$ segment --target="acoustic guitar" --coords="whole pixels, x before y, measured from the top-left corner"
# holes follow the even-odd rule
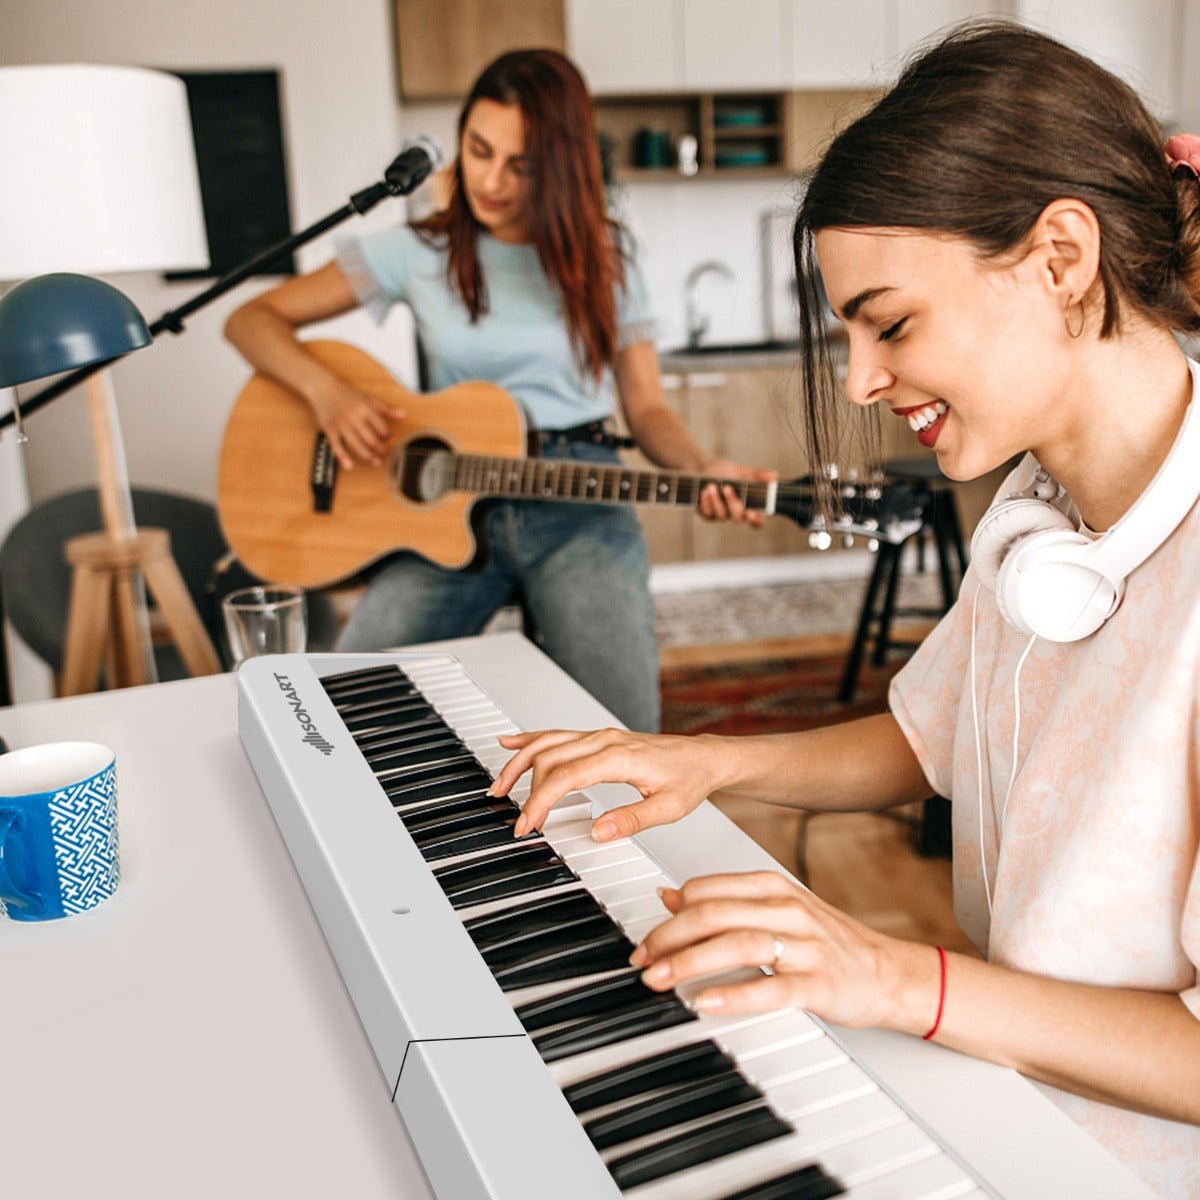
[[[227,424],[220,458],[218,500],[220,520],[229,545],[248,569],[264,579],[312,588],[341,582],[390,552],[408,549],[449,570],[469,567],[479,556],[477,503],[486,498],[697,506],[702,488],[710,482],[730,483],[748,509],[787,517],[828,537],[832,533],[901,542],[921,526],[920,505],[907,488],[878,483],[841,488],[844,517],[829,529],[813,514],[813,486],[807,481],[762,482],[575,460],[526,456],[528,432],[521,406],[503,389],[485,382],[462,383],[429,395],[406,390],[371,355],[337,341],[313,341],[305,348],[349,384],[405,411],[394,423],[382,465],[341,470],[308,404],[279,383],[256,373],[238,396]]]

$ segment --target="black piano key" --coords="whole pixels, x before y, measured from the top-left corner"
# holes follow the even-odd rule
[[[391,776],[424,767],[453,762],[475,761],[463,743],[454,734],[445,734],[417,747],[403,748],[368,758],[368,764],[377,776]]]
[[[509,964],[536,960],[537,956],[571,952],[575,949],[581,949],[598,938],[622,936],[620,930],[607,915],[602,913],[584,913],[564,919],[559,925],[546,929],[520,931],[480,949],[481,955],[493,972]],[[627,961],[620,966],[628,967]]]
[[[586,1122],[583,1128],[598,1151],[636,1139],[649,1136],[698,1118],[726,1112],[765,1098],[762,1092],[735,1069],[701,1082],[694,1081],[651,1097],[642,1097],[616,1111]]]
[[[710,1077],[735,1068],[735,1061],[713,1041],[706,1040],[665,1051],[581,1080],[564,1090],[564,1095],[574,1112],[580,1113],[642,1095],[652,1091]]]
[[[368,758],[398,748],[420,744],[434,735],[446,732],[448,728],[439,720],[427,718],[398,729],[384,728],[358,735],[355,740],[361,752]]]
[[[527,845],[511,844],[498,854],[480,857],[468,863],[434,869],[433,873],[456,910],[539,891],[552,887],[578,882],[578,878],[548,844],[541,842]]]
[[[337,710],[347,723],[357,722],[364,717],[374,717],[379,728],[362,729],[357,735],[357,740],[368,743],[372,740],[384,736],[390,731],[402,731],[423,723],[428,723],[435,727],[445,729],[450,728],[441,715],[419,694],[410,696],[384,697],[338,705]]]
[[[424,805],[400,814],[403,821],[410,833],[415,834],[437,829],[451,830],[470,818],[487,814],[502,815],[508,813],[518,814],[519,810],[508,798],[489,797],[482,792],[442,803]]]
[[[844,1194],[845,1189],[838,1180],[827,1174],[819,1165],[814,1163],[723,1198],[723,1200],[828,1200]]]
[[[695,1020],[696,1016],[671,993],[654,993],[650,999],[643,1000],[590,1021],[580,1021],[533,1036],[535,1047],[545,1062],[549,1063],[590,1050],[604,1047],[652,1032]]]
[[[393,769],[386,772],[374,767],[374,772],[390,797],[397,789],[408,783],[421,783],[436,774],[464,771],[479,771],[478,760],[468,752],[430,761],[423,765],[404,769]]]
[[[455,764],[432,766],[383,781],[384,792],[395,806],[450,800],[474,791],[485,792],[493,779],[472,759]]]
[[[619,932],[608,928],[572,945],[532,952],[526,958],[501,966],[488,964],[501,987],[506,992],[545,983],[564,982],[584,976],[626,968],[633,945]]]
[[[427,703],[418,691],[401,679],[367,684],[330,693],[330,698],[341,713],[363,704],[414,699]]]
[[[472,832],[459,832],[436,839],[418,841],[418,848],[427,862],[435,862],[486,849],[515,845],[512,830],[516,818],[515,814],[512,820],[494,827],[480,829]],[[526,839],[541,837],[535,830],[524,835]]]
[[[620,1189],[629,1189],[789,1134],[793,1129],[763,1105],[706,1124],[609,1162],[608,1169]]]
[[[397,677],[410,682],[407,675],[394,664],[383,664],[381,665],[321,676],[320,681],[327,691],[335,691],[372,681]]]
[[[564,1022],[599,1016],[611,1009],[638,1001],[648,995],[661,995],[650,991],[641,980],[639,971],[631,968],[621,977],[588,983],[518,1007],[515,1013],[526,1030],[531,1034]]]
[[[556,928],[561,922],[575,919],[581,916],[604,914],[604,909],[588,891],[579,891],[539,898],[505,910],[469,919],[463,924],[481,952],[523,933]]]
[[[465,834],[504,827],[511,829],[519,815],[519,811],[513,804],[474,804],[466,811],[451,816],[436,812],[421,819],[405,819],[406,828],[419,846]]]

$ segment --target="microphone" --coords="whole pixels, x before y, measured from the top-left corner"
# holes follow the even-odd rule
[[[430,136],[421,134],[406,139],[399,154],[384,172],[384,181],[391,195],[401,196],[410,194],[433,172],[440,168],[444,161],[444,154],[438,142]]]

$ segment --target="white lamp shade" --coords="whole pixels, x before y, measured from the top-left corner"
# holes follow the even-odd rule
[[[130,271],[198,268],[209,263],[186,88],[178,77],[142,68],[90,65],[0,67],[0,280],[12,281],[63,270],[98,275]]]

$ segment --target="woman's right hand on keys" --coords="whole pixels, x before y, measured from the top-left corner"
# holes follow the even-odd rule
[[[373,466],[380,465],[390,438],[392,421],[404,417],[404,411],[332,377],[319,391],[310,397],[310,403],[322,430],[328,439],[332,450],[341,466],[348,469],[357,461]]]
[[[683,818],[721,786],[722,739],[708,736],[647,735],[613,728],[590,732],[560,730],[531,732],[500,737],[502,747],[518,750],[499,773],[489,790],[492,795],[505,796],[526,771],[533,770],[532,788],[514,830],[516,837],[540,827],[554,805],[571,793],[602,782],[628,783],[642,795],[641,801],[609,811],[595,821],[592,831],[595,841],[606,842]]]

